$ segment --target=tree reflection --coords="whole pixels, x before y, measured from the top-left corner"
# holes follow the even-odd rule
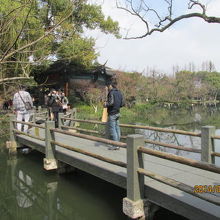
[[[187,135],[182,135],[178,134],[161,132],[150,130],[137,129],[137,133],[144,135],[145,139],[156,141],[168,144],[172,144],[178,146],[188,147],[196,149],[200,149],[201,143],[201,142],[200,138]],[[200,155],[196,154],[196,153],[175,149],[170,148],[153,144],[146,143],[145,146],[153,149],[165,152],[174,154],[176,155],[194,159],[200,160]],[[175,131],[176,127],[174,126],[170,127],[167,128],[172,129],[174,129]]]

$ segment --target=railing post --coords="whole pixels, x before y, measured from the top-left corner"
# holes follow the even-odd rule
[[[201,130],[201,161],[202,161],[215,164],[215,159],[211,154],[213,151],[214,153],[214,141],[211,137],[215,135],[215,126],[203,126]]]
[[[33,110],[32,119],[33,123],[36,123],[36,110]]]
[[[144,138],[142,135],[136,134],[134,135],[129,135],[127,138],[127,197],[123,199],[123,212],[128,216],[133,219],[141,217],[145,216],[144,215],[144,204],[143,200],[144,196],[144,176],[138,173],[137,170],[139,167],[143,168],[143,157],[141,152],[138,152],[138,147],[143,146],[144,146]]]
[[[9,119],[10,117],[10,141],[6,142],[6,145],[9,150],[9,153],[12,154],[16,154],[17,152],[17,146],[18,146],[16,141],[16,137],[14,132],[13,129],[15,129],[15,122],[14,124],[13,120],[16,120],[16,116],[14,114],[10,114]]]
[[[55,146],[51,144],[51,140],[54,139],[54,138],[50,129],[53,128],[55,128],[55,122],[53,121],[46,121],[45,124],[45,153],[44,164],[44,168],[47,170],[57,169],[57,160],[55,158]]]
[[[76,108],[73,108],[72,110],[71,119],[76,119],[76,112],[77,114]],[[69,121],[69,126],[71,126],[72,128],[73,124],[75,125],[76,122],[72,121]]]
[[[64,117],[64,113],[58,113],[58,128],[61,129],[61,127],[63,124],[63,119],[60,119]]]
[[[38,112],[41,112],[42,110],[41,106],[38,106]]]

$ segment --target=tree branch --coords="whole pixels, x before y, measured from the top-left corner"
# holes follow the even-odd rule
[[[11,46],[7,49],[2,58],[3,61],[4,58],[13,47],[14,47],[18,40],[21,35],[22,32],[27,22],[27,20],[31,11],[32,7],[32,5],[33,1],[31,1],[30,9],[29,10],[27,14],[20,30],[15,40]]]
[[[124,39],[138,39],[143,38],[155,32],[163,32],[176,23],[182,20],[189,18],[199,18],[203,20],[208,23],[219,23],[220,25],[220,17],[211,16],[207,16],[206,11],[206,6],[201,3],[197,0],[189,0],[188,7],[188,9],[191,9],[198,5],[199,7],[203,11],[201,13],[197,12],[185,14],[172,18],[173,14],[173,0],[164,0],[164,2],[168,5],[167,8],[167,15],[162,18],[159,13],[160,9],[155,10],[157,9],[150,8],[148,4],[144,0],[140,0],[140,4],[138,8],[137,3],[137,1],[131,0],[125,0],[125,4],[123,6],[119,4],[118,0],[116,0],[116,4],[117,8],[121,9],[129,13],[134,16],[138,17],[145,25],[146,29],[145,33],[139,36],[135,37],[124,37]],[[155,27],[150,28],[151,23],[149,19],[150,18],[146,18],[146,15],[150,13],[151,11],[156,17],[158,21],[159,22],[153,26]],[[136,3],[137,10],[133,7]]]
[[[72,15],[73,11],[73,9],[71,9],[70,13],[69,13],[56,24],[50,29],[47,31],[40,37],[34,41],[31,42],[11,52],[6,55],[0,59],[0,64],[2,63],[14,54],[27,48],[37,43],[43,39],[47,37],[60,25],[67,19]]]
[[[22,80],[26,79],[31,80],[34,78],[32,77],[12,77],[8,78],[0,79],[0,84],[2,84],[9,81]]]

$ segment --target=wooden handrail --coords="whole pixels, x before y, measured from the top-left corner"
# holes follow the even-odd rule
[[[164,143],[156,141],[145,139],[145,143],[148,143],[158,145],[169,148],[176,149],[184,151],[192,152],[197,153],[201,153],[201,150],[199,149],[189,148],[191,147],[180,146]],[[70,126],[61,126],[62,128],[71,129],[78,131],[86,132],[94,134],[103,135],[105,134],[98,131],[86,129],[72,127]],[[126,139],[128,137],[126,136],[121,136],[122,139]]]
[[[46,111],[44,112],[35,112],[35,115],[41,115],[49,113]]]
[[[28,125],[35,127],[36,127],[40,128],[45,129],[45,127],[41,125],[35,124],[35,123],[20,121],[14,120],[11,122],[18,123]]]
[[[100,131],[86,129],[78,128],[70,126],[61,126],[61,128],[72,129],[77,131],[88,132],[86,133],[96,134],[102,136],[106,135],[105,134],[104,132],[98,132]],[[126,136],[121,136],[121,139],[125,139],[128,137]]]
[[[205,194],[197,193],[193,192],[195,191],[195,188],[180,182],[173,179],[161,176],[152,172],[146,170],[142,168],[138,168],[137,172],[146,176],[156,180],[165,184],[173,187],[185,192],[202,199],[211,203],[215,204],[219,206],[220,204],[220,198],[216,197],[215,196],[215,200],[207,197]]]
[[[71,118],[61,117],[61,119],[73,121],[85,123],[97,124],[106,125],[106,122],[104,122],[93,120],[89,120],[77,119]]]
[[[124,124],[120,124],[121,127],[133,128],[137,129],[141,129],[152,130],[161,132],[172,133],[184,135],[188,135],[197,137],[201,137],[201,133],[190,132],[181,130],[168,129],[164,128],[154,127],[150,126],[134,125]]]
[[[116,141],[114,141],[107,139],[93,136],[84,134],[76,133],[74,133],[70,131],[66,131],[59,129],[55,128],[57,129],[52,128],[51,130],[50,128],[51,131],[60,133],[68,135],[82,138],[94,141],[102,142],[103,143],[117,146],[121,147],[126,148],[127,144],[125,143],[120,142]]]
[[[164,143],[156,141],[151,140],[147,140],[146,138],[145,143],[148,143],[158,145],[169,148],[185,151],[197,153],[201,153],[201,150],[199,149],[189,148],[191,147],[180,146]],[[100,135],[104,135],[104,133],[100,133],[99,131],[84,129],[80,128],[75,128],[74,126],[74,128],[70,126],[61,126],[62,128],[71,129],[78,131],[86,132]],[[122,139],[126,139],[128,137],[126,136],[121,136]]]
[[[79,128],[68,126],[63,126],[62,124],[61,128],[72,129],[77,131],[81,131],[95,134],[98,134],[103,135],[99,132],[94,130],[91,130]]]
[[[218,152],[212,152],[211,155],[213,156],[220,157],[220,153]]]
[[[65,118],[66,120],[66,117],[71,116],[72,115],[72,111],[71,113],[68,113],[65,115],[64,116],[62,119],[64,119]],[[68,117],[67,120],[68,119],[69,119]]]
[[[172,154],[169,154],[164,152],[158,151],[143,147],[139,147],[138,151],[139,151],[143,153],[158,157],[164,159],[170,160],[173,161],[187,165],[198,168],[213,172],[220,174],[220,167],[216,166],[212,164],[208,164],[206,163],[200,162],[196,160],[186,158]]]
[[[188,135],[197,137],[201,137],[201,133],[190,132],[181,130],[177,130],[171,129],[161,128],[149,126],[139,125],[124,124],[120,124],[120,127],[133,128],[137,129],[141,129],[152,130],[162,132],[172,133],[184,135]],[[60,119],[64,119],[78,122],[87,123],[98,124],[102,125],[106,125],[106,123],[104,122],[97,121],[93,120],[89,120],[75,119],[71,119],[63,117]]]
[[[147,139],[144,140],[146,144],[147,143],[158,145],[169,148],[176,149],[184,151],[192,152],[197,153],[201,153],[201,150],[200,149],[196,149],[183,146],[179,146],[165,143],[160,142]]]
[[[45,138],[38,137],[24,132],[20,131],[16,129],[13,129],[13,133],[14,132],[18,134],[21,134],[29,137],[43,141],[45,141]]]
[[[62,144],[62,143],[55,141],[51,141],[52,144],[57,145],[66,149],[79,153],[95,158],[100,160],[106,162],[122,167],[126,168],[127,166],[127,164],[123,162],[119,161],[116,161],[99,155],[86,151],[83,150],[72,146]]]
[[[211,137],[214,139],[220,139],[220,136],[216,135]]]

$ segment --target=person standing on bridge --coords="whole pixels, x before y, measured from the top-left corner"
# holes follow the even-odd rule
[[[61,112],[62,106],[61,100],[59,95],[58,92],[54,89],[52,89],[50,93],[48,95],[48,102],[47,104],[52,114],[51,120],[54,120],[55,122],[55,126],[57,129],[58,125],[58,113]]]
[[[66,97],[64,92],[62,90],[60,97],[62,105],[62,110],[64,114],[65,116],[68,108],[68,106],[69,102],[67,97]]]
[[[108,134],[110,139],[116,141],[120,141],[120,138],[121,134],[119,124],[120,112],[120,108],[124,106],[124,101],[122,93],[117,89],[117,83],[116,79],[113,79],[108,85],[108,91],[107,100],[104,104],[104,107],[107,107],[108,117],[107,128]],[[117,150],[120,148],[115,146],[111,146],[107,149],[112,150]]]
[[[33,102],[31,97],[29,93],[30,92],[25,91],[25,87],[23,86],[19,86],[19,91],[14,94],[13,101],[13,108],[16,114],[16,117],[17,121],[23,121],[28,122],[30,118],[30,111],[33,107]],[[22,131],[22,125],[21,123],[17,123],[17,129],[21,131]],[[23,130],[25,132],[27,132],[28,128],[28,125],[24,125]]]

